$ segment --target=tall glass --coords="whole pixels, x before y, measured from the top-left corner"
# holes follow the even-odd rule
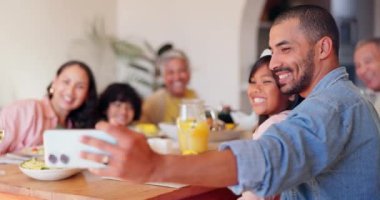
[[[209,127],[206,119],[204,106],[202,101],[197,99],[192,100],[183,100],[180,106],[180,115],[177,120],[178,134],[179,142],[181,151],[183,155],[199,154],[208,150]]]

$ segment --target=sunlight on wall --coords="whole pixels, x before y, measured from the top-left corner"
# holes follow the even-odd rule
[[[106,1],[100,0],[35,0],[31,1],[15,0],[2,0],[0,3],[0,29],[1,27],[0,42],[3,48],[0,48],[0,69],[1,75],[0,94],[0,107],[17,99],[26,98],[41,98],[45,93],[45,88],[54,76],[56,70],[61,64],[69,59],[76,58],[82,59],[89,64],[93,66],[97,77],[96,60],[84,54],[76,54],[68,52],[74,39],[82,37],[86,26],[94,17],[101,16],[106,20],[110,30],[114,30],[115,16],[115,0],[110,0]],[[113,76],[115,72],[111,72]],[[75,50],[79,51],[77,47]]]

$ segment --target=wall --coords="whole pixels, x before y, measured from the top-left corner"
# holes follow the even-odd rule
[[[380,1],[376,0],[374,2],[374,30],[375,28],[374,32],[374,36],[379,37],[380,37]]]
[[[255,30],[242,28],[243,17],[250,17],[251,15],[243,15],[243,11],[246,4],[246,0],[237,0],[233,1],[227,0],[189,0],[185,1],[169,0],[152,1],[148,0],[119,0],[117,7],[117,32],[120,37],[140,40],[145,39],[149,41],[153,46],[157,48],[165,42],[169,41],[174,43],[176,47],[183,49],[188,55],[190,59],[193,72],[192,77],[191,85],[209,105],[218,106],[222,103],[231,105],[235,108],[239,108],[240,104],[241,79],[242,77],[241,71],[246,69],[256,55],[255,49],[246,46],[256,47],[256,40],[249,39],[245,42],[240,40],[242,36],[241,31],[248,31],[252,38],[256,38],[255,34]],[[252,13],[260,13],[265,0],[247,0],[255,5],[250,7]],[[249,20],[250,24],[245,23],[244,26],[258,27],[258,18],[243,21],[248,22]],[[241,51],[247,50],[245,55],[250,54],[249,58],[246,56],[241,57]],[[243,48],[241,44],[246,44]]]
[[[115,30],[115,17],[116,1],[112,0],[102,1],[104,0],[35,0],[31,1],[17,0],[0,0],[0,27],[1,31],[0,38],[0,72],[1,76],[0,93],[0,107],[16,99],[27,98],[41,98],[45,93],[45,88],[54,76],[56,69],[64,62],[69,59],[76,58],[81,59],[90,64],[94,67],[95,75],[99,77],[100,87],[108,81],[114,78],[114,69],[109,70],[105,67],[107,62],[95,57],[94,52],[88,51],[89,47],[85,45],[73,45],[74,40],[80,38],[84,38],[84,29],[96,17],[100,17],[104,18],[107,25],[107,30],[111,31]]]

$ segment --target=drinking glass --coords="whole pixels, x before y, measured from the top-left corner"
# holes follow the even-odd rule
[[[208,150],[209,127],[206,118],[204,106],[202,101],[197,99],[191,100],[183,100],[180,106],[180,115],[177,120],[178,134],[180,148],[183,155],[199,154]]]

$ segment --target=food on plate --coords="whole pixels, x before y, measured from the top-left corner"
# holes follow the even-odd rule
[[[32,159],[22,162],[20,165],[22,168],[36,170],[46,170],[50,169],[50,168],[46,166],[44,161],[42,160],[40,160],[36,158],[32,158]]]
[[[209,126],[211,131],[218,132],[225,130],[233,130],[236,126],[236,124],[232,123],[226,123],[218,119],[213,119],[209,118],[208,117],[207,122]]]
[[[27,176],[38,180],[51,181],[64,179],[81,172],[81,169],[73,168],[62,168],[48,167],[46,166],[44,161],[36,158],[34,158],[20,164],[19,167],[20,171],[23,173]]]
[[[43,155],[44,154],[44,150],[43,146],[36,146],[31,148],[31,153],[38,155]]]
[[[231,130],[235,128],[236,126],[236,124],[232,123],[226,123],[225,126],[225,130]]]
[[[142,123],[135,125],[134,129],[139,132],[145,133],[144,134],[148,137],[152,137],[157,136],[158,132],[158,129],[156,125],[155,124],[147,123]]]
[[[33,147],[27,147],[19,151],[18,153],[26,156],[36,157],[44,155],[44,150],[43,146],[35,146]]]

